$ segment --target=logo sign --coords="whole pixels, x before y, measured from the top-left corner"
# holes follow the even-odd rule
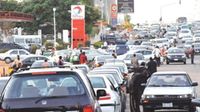
[[[113,18],[117,18],[117,4],[112,4],[111,7],[111,17]]]
[[[133,13],[134,11],[134,0],[118,0],[118,12],[121,13]]]
[[[85,17],[85,6],[83,5],[71,5],[71,18],[74,19],[84,19]]]

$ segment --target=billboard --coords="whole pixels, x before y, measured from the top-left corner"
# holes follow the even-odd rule
[[[118,13],[133,13],[134,11],[134,0],[118,0]]]
[[[83,5],[71,5],[71,19],[84,19],[85,17],[85,6]]]

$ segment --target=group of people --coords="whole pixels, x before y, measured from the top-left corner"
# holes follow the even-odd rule
[[[158,67],[156,60],[154,60],[151,56],[149,62],[147,64],[144,62],[143,61],[140,65],[136,56],[136,54],[133,54],[133,57],[131,61],[132,65],[133,65],[134,73],[131,78],[129,82],[130,100],[130,106],[131,112],[140,112],[140,108],[139,108],[141,96],[144,90],[144,86],[140,85],[143,83],[146,83],[148,78],[155,72],[157,72],[157,65]]]

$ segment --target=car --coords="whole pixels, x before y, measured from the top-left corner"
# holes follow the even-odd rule
[[[121,112],[121,106],[122,108],[121,104],[122,106],[121,102],[122,103],[120,98],[120,94],[119,94],[117,89],[119,88],[115,88],[111,81],[105,76],[103,75],[89,75],[89,78],[94,89],[97,94],[97,90],[101,89],[105,90],[107,95],[103,97],[100,97],[99,100],[98,100],[102,110],[102,112]]]
[[[34,56],[29,56],[23,59],[22,62],[23,63],[22,68],[26,68],[31,66],[35,61],[40,60],[46,60],[44,59],[49,60],[46,56],[38,55],[32,55]]]
[[[146,63],[145,60],[144,56],[140,53],[130,52],[126,54],[125,58],[123,58],[124,61],[127,66],[129,73],[133,71],[133,64],[131,62],[132,57],[133,59],[133,54],[136,54],[136,58],[138,59],[139,65],[141,65],[141,63]]]
[[[124,83],[122,83],[118,80],[120,80],[120,77],[117,76],[115,70],[112,71],[108,70],[110,71],[104,70],[104,72],[99,70],[94,70],[90,71],[87,75],[89,76],[90,75],[102,75],[108,77],[112,83],[113,83],[117,90],[118,87],[118,93],[119,91],[122,106],[121,108],[122,112],[125,112],[126,106],[126,94],[124,90]]]
[[[57,112],[61,111],[68,112],[102,112],[99,104],[97,99],[101,97],[106,96],[106,90],[97,90],[97,94],[95,96],[94,90],[87,76],[83,74],[81,70],[76,69],[56,68],[47,68],[45,69],[36,69],[38,70],[33,69],[16,73],[12,75],[10,80],[8,82],[6,87],[3,92],[0,102],[1,102],[0,108],[1,106],[1,111],[6,112],[13,111],[22,111],[53,112]]]
[[[8,51],[4,53],[0,53],[0,60],[5,61],[7,64],[13,61],[17,58],[17,55],[20,55],[21,60],[22,59],[26,57],[31,55],[27,50],[21,49],[10,49],[12,50],[8,50]]]
[[[186,55],[184,49],[175,47],[171,47],[173,48],[169,48],[167,51],[166,63],[168,64],[172,62],[184,62],[182,63],[186,64]]]
[[[34,62],[30,67],[30,69],[44,68],[45,68],[43,65],[43,63],[46,61],[42,60],[38,60]],[[51,60],[47,60],[48,66],[49,67],[54,67],[58,66],[56,62]]]
[[[94,59],[94,66],[97,67],[101,66],[105,63],[107,59],[113,59],[115,58],[111,55],[101,55],[99,56],[95,56]]]
[[[182,37],[187,36],[192,36],[192,34],[191,30],[187,29],[183,29],[181,30],[180,31],[178,37],[180,39],[182,39]]]
[[[116,46],[115,50],[117,55],[122,55],[129,51],[129,49],[128,45],[116,45]]]
[[[191,45],[194,45],[195,54],[199,54],[200,52],[200,42],[196,42]]]
[[[0,77],[0,92],[1,94],[3,90],[6,85],[6,84],[10,78],[11,77],[6,76],[8,77]]]
[[[143,111],[146,112],[154,112],[154,110],[160,110],[165,111],[163,110],[169,109],[166,111],[168,111],[172,110],[173,112],[176,111],[183,111],[194,112],[197,110],[196,109],[193,105],[192,107],[191,100],[193,99],[197,96],[195,87],[199,84],[196,82],[192,82],[191,78],[190,78],[189,74],[183,71],[163,71],[161,72],[157,72],[153,74],[147,82],[146,87],[144,90],[143,95],[142,93],[141,103],[143,106]]]

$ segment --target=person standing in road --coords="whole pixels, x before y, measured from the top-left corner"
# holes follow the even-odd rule
[[[60,57],[59,55],[58,66],[60,66],[64,65],[64,63],[61,55]]]
[[[50,67],[50,66],[47,59],[46,58],[42,64],[42,67],[46,68]]]
[[[15,73],[18,69],[22,67],[22,65],[23,65],[19,55],[17,55],[17,57],[14,61],[12,65],[12,66],[14,70]]]
[[[86,57],[85,52],[83,52],[80,56],[80,62],[79,60],[80,64],[86,64],[88,60],[87,59],[87,55]]]
[[[115,59],[117,58],[117,54],[116,54],[115,50],[113,50],[112,55]]]
[[[133,58],[131,59],[131,63],[133,66],[133,71],[136,72],[138,67],[139,67],[139,63],[137,58],[135,53],[134,55],[133,53]]]
[[[152,59],[154,58],[150,57],[150,60],[147,64],[147,69],[149,72],[149,77],[155,72],[157,72],[157,63]]]
[[[193,44],[191,50],[190,48],[191,58],[191,64],[194,64],[194,57],[195,53],[194,46]]]
[[[156,63],[157,61],[157,66],[160,66],[160,62],[161,64],[160,59],[160,50],[158,46],[157,45],[153,51],[153,53],[155,57]]]

